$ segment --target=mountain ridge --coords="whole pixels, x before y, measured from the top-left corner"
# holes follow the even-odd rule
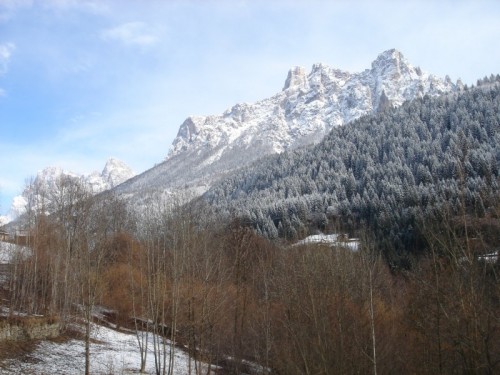
[[[218,182],[199,200],[216,210],[220,221],[235,219],[252,226],[258,233],[272,239],[295,240],[324,229],[337,230],[341,224],[345,230],[370,229],[378,240],[387,242],[389,252],[395,250],[406,255],[406,250],[424,241],[418,228],[440,220],[443,215],[470,215],[478,218],[495,217],[498,203],[500,167],[500,155],[498,148],[500,137],[500,118],[496,115],[500,107],[500,74],[479,85],[452,95],[444,95],[436,98],[426,97],[405,103],[400,107],[358,119],[349,126],[333,129],[319,144],[262,158],[259,162],[233,173],[231,177]]]
[[[309,73],[302,67],[293,67],[289,70],[282,90],[269,97],[253,103],[237,103],[219,115],[190,116],[180,126],[178,132],[164,161],[138,175],[134,176],[112,162],[100,173],[95,171],[84,179],[96,193],[111,190],[131,201],[140,201],[156,194],[177,194],[181,192],[192,197],[201,195],[217,181],[225,177],[233,171],[257,161],[261,157],[320,142],[333,128],[347,124],[364,115],[380,112],[409,100],[427,95],[435,96],[459,91],[463,88],[460,80],[455,84],[447,77],[442,79],[411,65],[401,52],[394,48],[380,53],[368,69],[354,73],[331,67],[324,63],[313,64]],[[17,216],[23,205],[22,194],[14,200],[14,204],[7,218]],[[112,168],[122,170],[124,177],[120,179],[120,173],[113,173]]]
[[[236,169],[255,161],[262,156],[319,142],[334,127],[341,126],[367,114],[374,113],[388,107],[401,105],[404,101],[427,95],[435,96],[461,89],[461,83],[454,84],[448,77],[442,79],[412,66],[399,51],[392,49],[382,53],[372,62],[371,67],[359,73],[353,73],[330,67],[323,63],[314,64],[308,75],[304,67],[295,67],[289,70],[282,90],[273,96],[253,103],[237,103],[220,115],[190,116],[182,123],[165,160],[161,163],[119,186],[115,191],[128,196],[135,196],[144,191],[170,193],[179,189],[188,190],[195,195],[201,194],[216,181]]]

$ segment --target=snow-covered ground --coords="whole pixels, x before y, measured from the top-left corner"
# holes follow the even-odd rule
[[[358,239],[352,238],[348,238],[345,236],[337,234],[322,234],[312,235],[305,238],[296,243],[296,245],[317,244],[325,244],[333,246],[338,246],[347,248],[353,251],[358,251],[360,243]]]
[[[499,259],[499,252],[495,252],[493,253],[480,255],[478,256],[478,260],[481,260],[487,263],[497,263]]]
[[[26,247],[13,244],[6,242],[0,241],[0,264],[6,264],[10,263],[12,258],[16,256],[24,254],[28,254],[29,249]]]
[[[52,341],[40,341],[34,351],[21,359],[13,359],[0,362],[0,374],[61,375],[83,374],[85,369],[84,342],[76,338],[63,343]],[[91,345],[91,368],[90,373],[95,375],[106,374],[128,374],[137,373],[140,366],[140,353],[135,333],[120,332],[104,326],[93,325],[92,334],[93,341]],[[0,264],[8,264],[13,256],[28,251],[27,248],[0,241]],[[174,352],[175,359],[174,374],[179,375],[188,374],[189,356],[183,351],[177,348]],[[149,333],[148,352],[146,364],[146,374],[154,374],[155,370],[153,346],[153,338]],[[0,315],[8,315],[9,311],[7,307],[0,307]],[[167,342],[167,365],[170,353]],[[0,283],[4,281],[4,275],[0,274]],[[102,317],[97,313],[95,317]],[[16,313],[21,316],[25,314]]]
[[[33,352],[22,360],[12,359],[0,364],[0,374],[18,374],[55,375],[59,374],[70,375],[84,373],[85,366],[84,351],[84,341],[73,339],[63,343],[58,343],[51,341],[41,341]],[[137,373],[140,366],[140,355],[137,340],[134,333],[124,333],[102,326],[94,325],[92,336],[97,342],[91,343],[91,368],[90,373],[95,375],[114,374],[128,374]],[[188,374],[189,356],[179,348],[173,352],[175,356],[174,375]],[[148,354],[146,365],[146,374],[154,374],[155,370],[152,338],[149,334]],[[167,347],[167,357],[169,352]]]

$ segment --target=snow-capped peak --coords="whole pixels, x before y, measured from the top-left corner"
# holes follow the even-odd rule
[[[423,72],[418,68],[414,68],[399,51],[392,49],[380,54],[371,64],[371,68],[359,73],[352,73],[332,68],[323,63],[314,64],[308,75],[303,67],[294,67],[289,71],[282,91],[272,97],[253,104],[237,104],[220,116],[202,116],[190,117],[182,124],[174,141],[168,157],[172,157],[190,150],[212,148],[221,154],[220,147],[233,149],[237,147],[244,149],[254,145],[262,146],[271,152],[275,152],[318,141],[334,126],[342,125],[369,113],[376,112],[380,108],[388,105],[397,106],[408,100],[428,94],[436,95],[455,90],[456,86],[448,79],[441,79]]]
[[[284,91],[288,89],[298,89],[303,88],[304,90],[307,86],[307,77],[306,72],[304,67],[296,66],[289,70],[288,74],[283,90]]]
[[[35,197],[34,201],[38,201],[37,197],[43,195],[44,204],[50,207],[50,197],[55,195],[59,187],[59,183],[63,177],[78,180],[87,186],[92,193],[96,194],[114,187],[134,176],[133,170],[123,162],[114,158],[109,158],[102,172],[93,172],[88,175],[83,175],[68,171],[66,171],[59,167],[53,166],[47,167],[37,173],[37,175],[32,182],[31,186],[26,187],[21,195],[14,197],[11,207],[7,215],[0,217],[0,226],[14,220],[25,212],[29,197]]]
[[[294,67],[289,70],[282,90],[273,96],[252,104],[244,103],[236,104],[220,115],[200,116],[191,116],[183,122],[164,162],[120,186],[119,191],[131,195],[142,194],[145,189],[149,191],[171,191],[193,187],[198,193],[230,171],[253,162],[261,157],[320,141],[334,127],[346,124],[364,115],[380,111],[424,95],[437,95],[458,89],[451,81],[438,78],[413,67],[398,50],[393,49],[384,52],[378,56],[368,69],[358,73],[354,73],[331,67],[323,63],[314,64],[308,74],[304,67]]]
[[[101,174],[102,179],[109,185],[108,189],[114,187],[130,178],[134,176],[134,172],[132,170],[128,165],[123,162],[119,160],[114,158],[110,158],[106,163],[104,168]]]
[[[389,67],[394,67],[397,69],[407,69],[410,65],[408,61],[402,54],[402,53],[395,49],[391,49],[386,51],[385,51],[378,56],[372,63],[372,70],[382,70]]]

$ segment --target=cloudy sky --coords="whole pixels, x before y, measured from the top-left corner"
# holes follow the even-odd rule
[[[109,156],[121,159],[139,173],[164,159],[181,123],[189,115],[219,114],[237,102],[253,102],[270,96],[282,89],[289,67],[300,65],[309,70],[313,63],[319,62],[350,71],[363,71],[384,50],[397,47],[413,65],[442,77],[446,75],[469,84],[486,75],[500,73],[500,1],[424,1],[363,1],[349,0],[313,1],[232,0],[228,1],[78,0],[0,0],[0,213],[7,211],[13,196],[21,192],[26,179],[47,166],[57,166],[79,173],[101,170]]]

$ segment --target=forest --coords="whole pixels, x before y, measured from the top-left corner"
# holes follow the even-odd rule
[[[82,339],[87,375],[92,361],[90,328],[97,308],[104,309],[115,324],[135,330],[142,362],[154,361],[157,374],[175,374],[176,362],[168,347],[181,344],[192,358],[191,374],[494,374],[500,371],[500,300],[499,275],[500,193],[498,187],[500,152],[500,88],[495,76],[459,94],[418,100],[334,130],[320,144],[268,158],[220,183],[201,199],[186,204],[187,199],[165,200],[154,196],[138,210],[112,194],[95,196],[80,180],[61,176],[56,190],[45,192],[32,181],[29,185],[30,197],[24,221],[28,246],[18,252],[12,263],[7,287],[1,289],[2,304],[13,314],[43,315],[61,322],[69,331],[75,322],[84,327]],[[316,231],[354,234],[361,239],[358,252],[330,244],[292,245],[296,240]],[[153,355],[146,356],[146,335],[153,337]]]
[[[425,239],[419,232],[426,220],[436,220],[446,210],[452,215],[470,214],[484,218],[497,199],[500,164],[500,88],[498,75],[478,81],[479,85],[457,94],[451,94],[436,98],[426,97],[403,104],[401,108],[388,110],[376,116],[366,116],[346,126],[335,128],[320,144],[266,158],[222,181],[205,195],[205,199],[224,217],[237,217],[243,222],[248,223],[260,234],[271,239],[297,240],[316,230],[341,229],[352,234],[358,229],[369,229],[388,260],[397,265],[407,264],[408,256],[425,248]]]

